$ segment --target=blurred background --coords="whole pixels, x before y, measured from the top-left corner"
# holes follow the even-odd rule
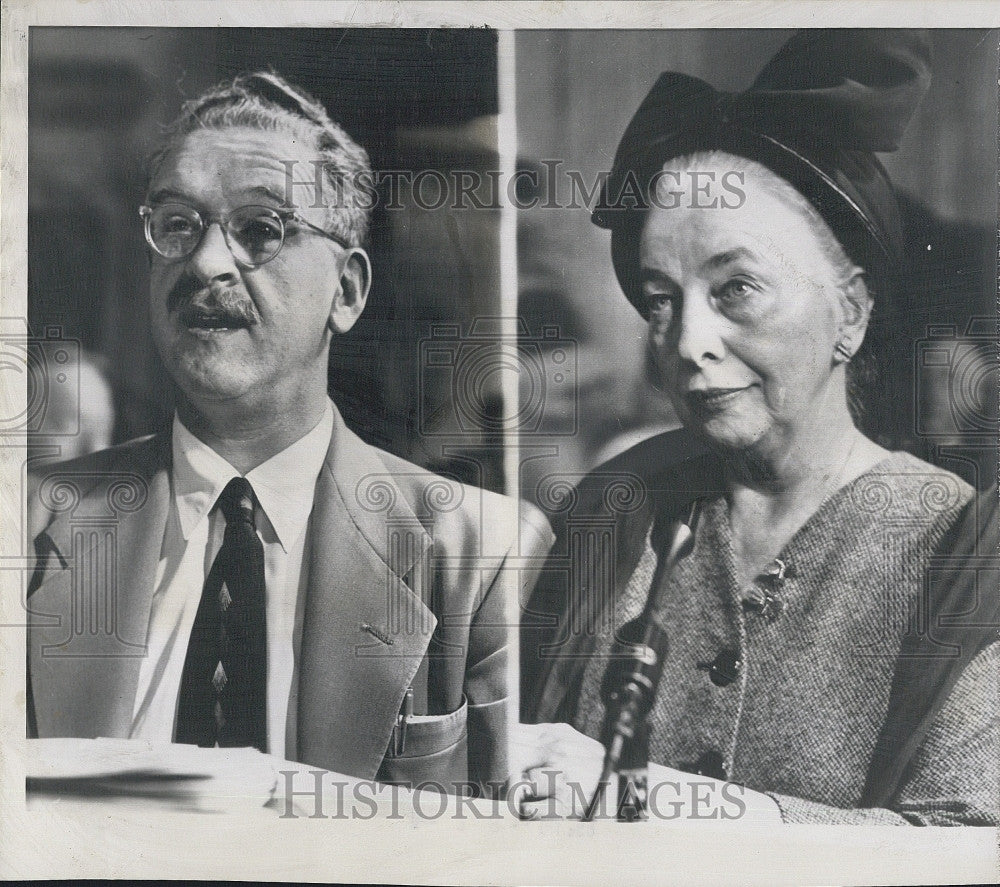
[[[375,170],[493,171],[497,170],[497,33],[483,29],[359,29],[31,28],[29,52],[29,326],[40,357],[80,353],[79,396],[74,395],[76,375],[50,359],[44,408],[31,439],[35,455],[64,457],[167,427],[173,412],[168,381],[152,347],[147,321],[147,254],[138,212],[145,190],[145,161],[162,127],[178,113],[182,102],[214,83],[244,71],[270,67],[316,96],[370,155]],[[364,317],[350,334],[335,341],[331,356],[330,391],[349,425],[366,440],[420,464],[490,488],[502,489],[502,456],[491,418],[502,410],[498,378],[481,379],[472,422],[459,424],[452,409],[452,378],[447,369],[425,378],[419,371],[421,342],[433,337],[447,353],[469,330],[473,319],[499,315],[499,203],[471,213],[422,209],[404,184],[388,210],[382,200],[372,223],[373,288]],[[423,207],[435,203],[434,181],[428,182]],[[57,346],[60,335],[74,347]]]
[[[641,382],[645,327],[619,290],[610,263],[609,234],[589,222],[594,195],[575,209],[548,209],[547,177],[563,182],[571,169],[588,184],[610,167],[621,132],[660,71],[677,70],[706,79],[719,89],[743,90],[792,32],[775,30],[567,31],[516,32],[516,120],[520,169],[536,173],[537,185],[519,176],[514,197],[540,203],[518,213],[520,353],[496,351],[496,316],[513,312],[499,303],[499,207],[496,193],[480,193],[482,207],[473,211],[421,210],[404,184],[391,211],[384,195],[373,221],[374,288],[365,315],[352,333],[336,342],[331,355],[330,391],[349,424],[365,439],[427,467],[497,490],[504,487],[499,429],[514,408],[521,431],[521,491],[536,502],[538,479],[553,473],[580,474],[641,439],[676,424],[671,407]],[[77,375],[50,359],[44,412],[32,427],[35,453],[63,457],[165,427],[172,413],[168,382],[152,348],[147,325],[147,255],[137,211],[145,189],[144,158],[181,103],[212,83],[246,70],[270,66],[313,93],[370,153],[376,170],[498,173],[497,33],[482,29],[243,29],[31,28],[29,64],[29,323],[41,357],[77,353],[58,344],[81,345]],[[995,474],[997,409],[996,334],[997,31],[935,30],[934,82],[899,151],[882,158],[900,192],[909,234],[908,275],[895,359],[901,374],[876,417],[878,437],[959,472],[982,487]],[[522,403],[504,408],[499,385],[511,372],[521,377]]]
[[[610,234],[588,220],[596,195],[577,209],[545,208],[556,162],[562,203],[568,199],[567,170],[577,170],[589,185],[600,171],[609,171],[622,131],[661,71],[673,70],[696,76],[725,91],[744,90],[793,31],[771,30],[581,31],[518,31],[516,37],[517,118],[520,168],[536,172],[538,206],[518,212],[520,312],[533,338],[547,325],[574,346],[575,390],[551,385],[545,425],[522,435],[522,495],[546,507],[537,485],[550,474],[581,474],[638,441],[677,424],[670,405],[641,381],[645,326],[619,289],[610,261]],[[933,32],[934,80],[899,152],[881,156],[901,197],[909,244],[907,276],[892,362],[900,374],[873,417],[871,432],[888,444],[946,466],[980,487],[995,479],[997,459],[997,67],[999,31],[941,30]]]

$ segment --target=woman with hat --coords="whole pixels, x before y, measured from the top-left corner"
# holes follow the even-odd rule
[[[979,598],[959,569],[938,589],[931,558],[972,547],[981,512],[972,487],[955,475],[879,444],[864,432],[864,381],[872,356],[885,358],[902,237],[892,186],[874,152],[894,149],[929,80],[929,45],[919,32],[802,32],[785,45],[748,91],[731,96],[683,74],[663,74],[640,107],[622,139],[593,221],[611,231],[613,264],[625,294],[647,321],[649,380],[671,398],[684,429],[649,440],[600,468],[575,491],[574,516],[601,514],[613,524],[613,551],[557,543],[557,551],[591,551],[579,570],[546,570],[526,615],[521,654],[524,667],[522,753],[529,816],[580,813],[575,802],[597,784],[607,736],[608,676],[618,628],[641,614],[663,628],[668,644],[648,716],[651,784],[702,785],[743,792],[723,818],[752,813],[782,821],[1000,825],[997,618],[979,611],[956,628],[955,614],[968,614]],[[608,496],[613,484],[633,485],[631,497]],[[678,527],[692,535],[678,558]],[[557,628],[547,636],[541,626],[547,613]]]

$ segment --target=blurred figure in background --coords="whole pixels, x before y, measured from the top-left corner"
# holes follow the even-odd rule
[[[57,376],[63,374],[63,367],[52,362],[46,362],[42,371],[48,378],[39,382],[45,384],[46,394],[44,433],[27,435],[28,456],[33,468],[44,463],[71,459],[104,449],[111,445],[116,420],[112,388],[105,373],[106,362],[93,353],[81,350],[79,362],[79,386],[60,384]],[[29,390],[28,397],[30,403],[35,392]],[[33,384],[29,374],[29,386]]]

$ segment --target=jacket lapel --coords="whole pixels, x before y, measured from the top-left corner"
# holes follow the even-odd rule
[[[36,722],[40,736],[127,737],[129,732],[140,664],[143,657],[155,576],[169,505],[169,436],[156,436],[122,452],[120,458],[97,471],[54,471],[42,482],[37,493],[46,507],[60,506],[60,512],[38,538],[39,554],[48,557],[42,581],[29,597],[29,663]]]
[[[425,655],[437,620],[424,601],[431,539],[376,451],[350,432],[335,411],[335,425],[327,458],[317,483],[312,519],[309,576],[304,608],[297,704],[297,760],[361,778],[374,778],[383,759],[402,700]]]

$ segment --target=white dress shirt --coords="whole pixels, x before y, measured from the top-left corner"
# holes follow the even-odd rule
[[[147,654],[141,663],[130,736],[171,742],[173,738],[179,692],[188,643],[206,578],[224,539],[225,517],[214,505],[228,481],[240,474],[226,460],[192,434],[175,415],[172,432],[171,502],[156,577],[147,637]],[[286,758],[286,733],[301,618],[300,605],[308,579],[309,525],[317,479],[329,447],[333,426],[333,406],[329,403],[319,424],[296,442],[246,474],[259,502],[255,523],[264,547],[267,633],[267,714],[268,752]]]

